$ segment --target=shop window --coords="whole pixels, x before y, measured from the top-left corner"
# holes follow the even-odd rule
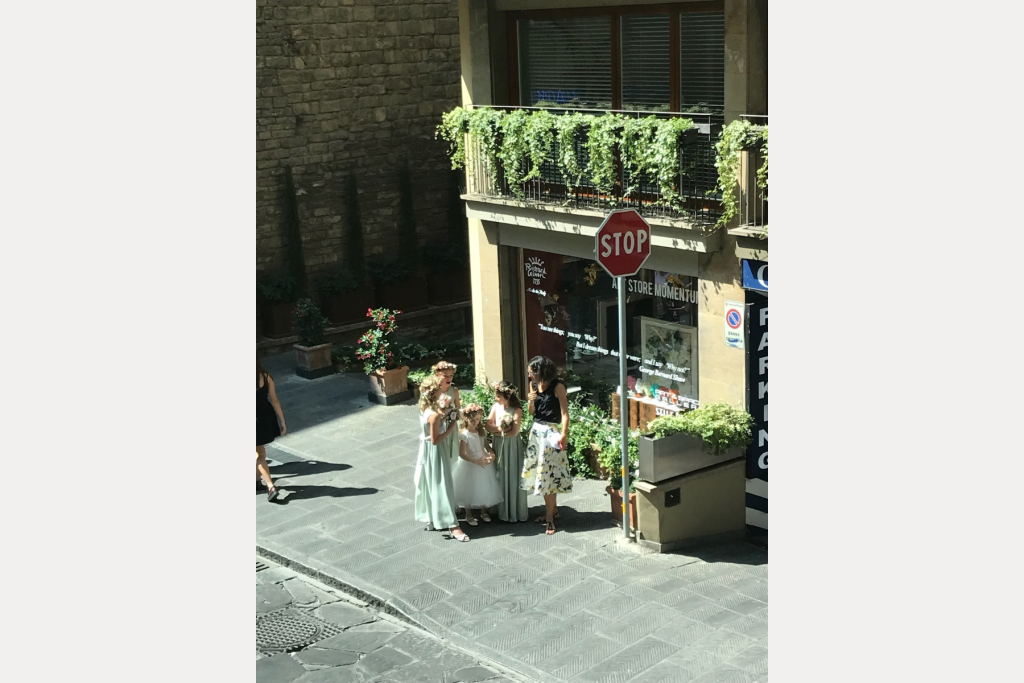
[[[617,292],[612,278],[593,260],[523,249],[522,255],[524,343],[527,359],[536,355],[546,355],[571,378],[582,378],[598,402],[605,404],[619,384],[619,353]],[[626,332],[625,347],[630,388],[636,389],[637,383],[652,399],[677,406],[687,405],[686,399],[698,400],[697,278],[688,276],[645,269],[626,280]]]

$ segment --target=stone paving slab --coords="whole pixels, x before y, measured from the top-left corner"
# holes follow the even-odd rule
[[[767,680],[767,549],[740,542],[660,555],[622,540],[622,531],[612,524],[610,503],[601,481],[576,481],[573,492],[559,497],[561,520],[558,533],[548,538],[540,524],[495,522],[463,527],[472,539],[468,544],[447,540],[444,533],[424,531],[412,518],[413,474],[419,428],[417,408],[411,402],[389,407],[369,405],[365,376],[344,374],[309,381],[294,375],[294,360],[288,353],[263,361],[275,378],[290,430],[267,448],[281,496],[275,504],[257,494],[257,552],[365,600],[485,660],[505,666],[532,681],[558,681],[737,680]],[[352,667],[351,680],[369,680],[376,676],[405,676],[401,657],[381,656]],[[543,499],[530,496],[530,519],[543,513]],[[267,607],[284,598],[270,592]]]
[[[327,683],[349,681],[360,683],[410,682],[449,683],[456,681],[487,681],[497,683],[526,683],[513,671],[508,671],[452,646],[432,635],[380,613],[369,605],[283,567],[274,566],[256,573],[257,594],[275,596],[275,606],[284,599],[284,608],[294,609],[327,622],[341,632],[313,643],[295,652],[265,656],[257,650],[256,683]],[[288,601],[287,597],[298,597],[301,601]],[[257,616],[261,613],[258,599]]]

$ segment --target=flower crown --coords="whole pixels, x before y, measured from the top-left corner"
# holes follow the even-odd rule
[[[492,384],[493,391],[505,395],[510,395],[517,394],[518,392],[517,388],[512,384],[505,382],[496,382]]]
[[[475,403],[471,403],[463,408],[464,415],[469,415],[474,414],[478,412],[482,413],[484,408],[480,405]]]
[[[454,372],[457,368],[456,364],[441,360],[431,368],[432,372],[437,373],[445,372],[450,370]]]

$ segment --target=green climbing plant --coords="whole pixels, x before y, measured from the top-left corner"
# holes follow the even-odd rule
[[[627,119],[615,114],[607,114],[600,116],[589,116],[586,144],[588,159],[587,171],[589,175],[589,179],[601,193],[610,193],[617,179],[615,164],[615,149],[619,141],[619,131]]]
[[[469,131],[470,111],[462,107],[457,107],[442,115],[442,123],[436,128],[435,139],[440,137],[449,143],[450,147],[449,153],[453,170],[461,168],[465,165],[466,143],[466,135]]]
[[[558,166],[567,186],[567,192],[571,195],[575,189],[580,185],[586,170],[580,165],[576,149],[576,143],[585,129],[591,116],[577,113],[566,113],[556,118],[558,153]]]
[[[715,227],[725,227],[739,211],[736,193],[739,182],[740,155],[742,151],[753,148],[761,141],[764,162],[757,172],[757,183],[760,188],[767,190],[767,127],[760,128],[753,126],[748,120],[735,120],[723,128],[720,138],[716,145],[716,168],[718,172],[718,188],[722,193],[723,212]]]
[[[499,137],[502,120],[506,115],[505,111],[483,107],[473,109],[469,117],[468,130],[470,136],[480,141],[483,160],[488,173],[493,175],[496,170],[499,153]]]
[[[500,120],[501,142],[496,155],[502,162],[506,181],[515,196],[522,198],[523,194],[522,184],[528,175],[527,166],[530,153],[530,149],[526,133],[530,114],[525,110],[520,109],[509,112]]]

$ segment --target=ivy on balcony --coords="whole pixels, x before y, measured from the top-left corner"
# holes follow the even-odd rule
[[[737,192],[740,182],[740,158],[742,152],[760,147],[760,151],[763,161],[756,173],[756,185],[764,191],[763,198],[767,203],[768,173],[768,126],[757,126],[746,120],[736,120],[725,126],[716,147],[716,159],[715,164],[718,171],[719,186],[723,199],[723,211],[716,225],[725,226],[738,213]]]
[[[577,112],[555,115],[546,110],[529,111],[521,109],[506,111],[483,107],[469,109],[458,107],[443,115],[435,137],[441,137],[449,143],[453,169],[463,168],[466,162],[466,135],[478,140],[487,172],[494,173],[500,162],[511,192],[518,198],[523,199],[523,183],[541,177],[541,166],[550,162],[556,165],[570,193],[584,182],[592,185],[599,193],[610,196],[619,179],[616,161],[616,149],[629,183],[621,192],[627,198],[639,191],[639,179],[650,179],[661,191],[654,204],[678,209],[680,196],[675,183],[681,172],[679,147],[681,134],[695,127],[690,118],[637,118],[611,113],[596,115]],[[582,141],[585,161],[581,162],[576,146],[578,140]]]

